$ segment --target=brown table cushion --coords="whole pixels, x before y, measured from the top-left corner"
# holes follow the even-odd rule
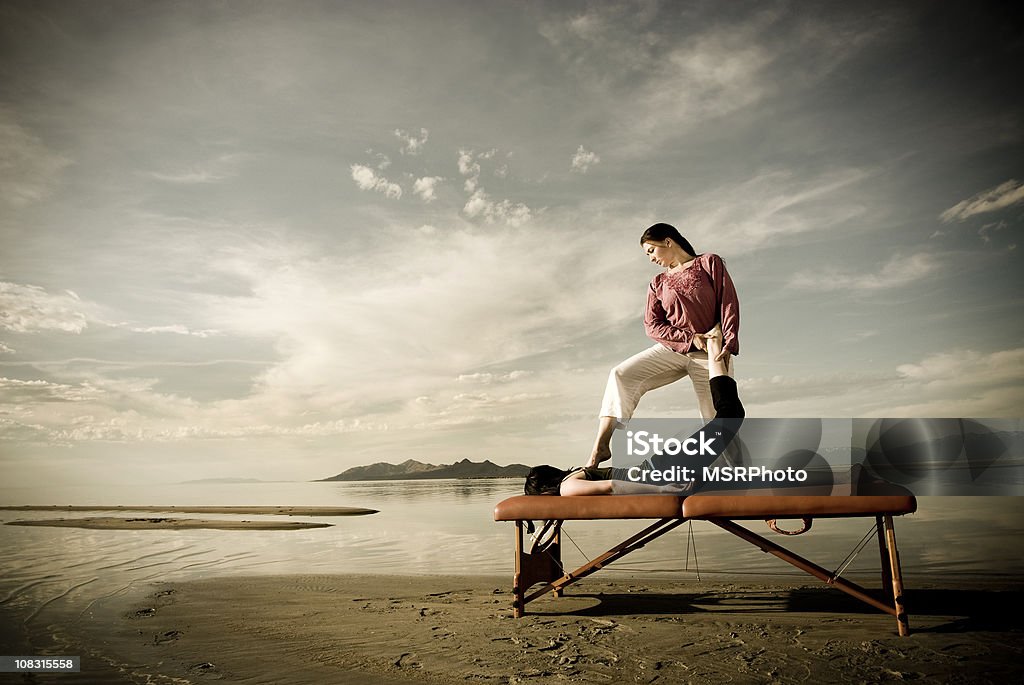
[[[514,496],[499,503],[494,510],[494,521],[543,520],[654,519],[683,517],[697,519],[715,518],[746,519],[821,517],[848,517],[881,514],[900,515],[916,511],[916,498],[910,495],[892,496],[780,496],[699,494],[686,498],[665,495],[593,496]]]
[[[683,497],[668,495],[613,495],[591,496],[563,496],[521,495],[509,498],[499,503],[494,510],[494,521],[535,520],[645,519],[678,518],[682,516]]]
[[[686,498],[683,504],[683,515],[688,518],[701,519],[712,518],[747,519],[862,516],[876,514],[904,514],[916,511],[916,498],[910,495],[890,496],[771,496],[749,495],[717,495],[699,494]]]

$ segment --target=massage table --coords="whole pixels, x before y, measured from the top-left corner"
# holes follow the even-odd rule
[[[902,577],[892,517],[916,512],[916,498],[908,493],[876,496],[787,494],[783,495],[738,494],[704,492],[686,497],[657,495],[551,496],[514,496],[499,503],[494,510],[494,521],[515,521],[515,570],[513,580],[513,615],[517,618],[524,614],[526,604],[550,591],[560,598],[565,588],[688,521],[707,521],[838,589],[896,618],[899,636],[909,635],[908,617],[904,605]],[[744,520],[765,520],[772,529],[784,534],[799,534],[808,531],[814,518],[849,518],[874,517],[881,562],[882,593],[875,593],[828,570],[737,523]],[[561,527],[564,520],[655,519],[653,523],[575,570],[564,570],[561,560]],[[801,519],[804,527],[789,532],[778,529],[776,519]],[[528,590],[539,582],[544,586],[528,594]],[[534,533],[534,520],[544,522]]]

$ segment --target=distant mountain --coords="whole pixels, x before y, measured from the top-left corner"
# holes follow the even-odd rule
[[[507,466],[499,466],[487,460],[479,463],[465,459],[450,465],[441,465],[427,464],[411,459],[398,464],[380,462],[366,466],[353,467],[339,474],[319,481],[363,481],[427,479],[474,478],[524,478],[531,467],[520,464],[514,464]]]

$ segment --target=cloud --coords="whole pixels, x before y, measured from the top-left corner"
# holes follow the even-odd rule
[[[193,330],[184,325],[176,324],[159,326],[141,327],[134,327],[122,323],[114,326],[125,328],[133,332],[149,334],[160,333],[167,333],[205,338],[221,334],[222,332],[212,329]]]
[[[420,154],[428,139],[429,131],[425,128],[421,128],[418,138],[415,134],[411,134],[401,129],[396,129],[394,133],[403,143],[400,149],[402,154],[415,155]]]
[[[436,188],[437,184],[445,180],[442,176],[427,176],[418,179],[414,182],[413,189],[414,193],[426,202],[432,202],[437,198],[436,193]]]
[[[1011,179],[997,186],[983,191],[967,199],[960,202],[946,210],[939,217],[945,224],[956,220],[962,221],[972,216],[999,210],[1019,203],[1024,202],[1024,183]]]
[[[503,222],[511,226],[519,226],[530,221],[532,217],[532,211],[527,205],[520,203],[514,203],[507,199],[498,202],[493,200],[482,188],[478,188],[464,205],[463,211],[469,218],[482,218],[488,223]]]
[[[687,134],[696,126],[751,109],[766,101],[790,95],[800,97],[898,22],[898,11],[872,13],[863,17],[844,17],[842,22],[810,12],[797,13],[776,5],[759,7],[756,11],[715,16],[716,11],[695,21],[679,3],[593,3],[582,13],[567,14],[541,24],[539,33],[550,42],[566,70],[572,74],[577,91],[609,109],[618,109],[621,102],[631,102],[629,117],[614,119],[615,127],[605,145],[617,145],[617,156],[645,157],[667,141]]]
[[[694,195],[687,208],[687,230],[696,235],[690,239],[699,250],[699,239],[714,237],[716,249],[733,254],[749,252],[765,244],[783,237],[830,230],[864,214],[865,205],[857,191],[857,184],[871,176],[870,171],[854,168],[843,168],[802,176],[790,170],[772,170],[759,173],[741,182],[718,185],[706,192]]]
[[[463,188],[468,192],[473,193],[477,188],[481,171],[480,165],[474,158],[474,151],[461,149],[458,152],[458,167],[460,174],[467,178]]]
[[[895,256],[875,273],[835,269],[812,272],[803,272],[795,274],[789,282],[790,287],[809,290],[824,291],[846,290],[861,291],[873,291],[901,287],[922,279],[938,271],[942,261],[933,255],[921,253],[907,257]]]
[[[571,165],[573,171],[581,173],[586,173],[591,166],[600,162],[600,157],[594,152],[585,150],[584,146],[580,145],[573,156]]]
[[[54,330],[79,334],[88,327],[88,318],[84,310],[84,305],[76,294],[70,291],[55,294],[49,293],[42,288],[31,285],[22,285],[9,282],[0,282],[0,328],[20,333]]]
[[[233,153],[219,156],[210,160],[196,164],[186,169],[174,173],[152,172],[148,174],[155,179],[171,183],[188,185],[217,183],[237,175],[239,166],[248,156],[238,153]]]
[[[727,28],[713,25],[697,33],[682,31],[669,20],[659,27],[653,6],[642,12],[627,4],[590,7],[585,13],[544,24],[540,31],[558,50],[563,61],[589,90],[604,94],[609,101],[626,99],[641,106],[632,108],[625,137],[633,148],[645,150],[667,136],[673,136],[703,120],[723,116],[756,103],[778,89],[767,73],[780,54],[764,38],[765,33],[776,28],[774,12],[761,12],[742,22],[730,22]]]
[[[996,233],[1009,227],[1009,225],[1006,221],[1000,220],[1001,221],[984,224],[980,227],[977,232],[979,236],[986,245],[992,242],[992,238],[991,233]]]
[[[22,207],[39,201],[48,196],[56,186],[63,170],[72,164],[72,160],[51,151],[42,140],[20,125],[11,111],[0,107],[0,150],[4,156],[0,166],[0,202],[12,207]]]
[[[402,188],[397,184],[389,181],[382,176],[380,176],[372,169],[366,166],[357,164],[351,165],[351,176],[361,190],[373,190],[383,193],[387,198],[399,199],[402,195]]]
[[[968,349],[930,355],[918,363],[904,364],[897,367],[897,371],[903,379],[920,383],[949,387],[984,386],[1003,384],[1024,384],[1024,347],[985,354]]]
[[[383,171],[391,166],[391,159],[386,154],[375,151],[371,149],[366,152],[372,155],[377,159],[376,169]]]
[[[464,190],[471,194],[463,208],[463,213],[470,218],[480,218],[489,223],[502,222],[512,226],[519,226],[532,220],[532,211],[527,205],[506,199],[499,201],[494,200],[479,183],[482,168],[478,160],[490,160],[497,154],[497,148],[476,154],[473,150],[459,149],[458,154],[458,166],[460,174],[465,177]],[[507,169],[502,173],[507,173]]]
[[[897,367],[905,404],[890,407],[890,416],[941,416],[968,417],[972,416],[1020,418],[1017,408],[1024,405],[1024,347],[986,353],[965,349],[933,354],[916,363],[904,364]]]
[[[0,342],[0,354],[13,354],[17,351],[10,347],[1,341]]]
[[[830,416],[967,417],[971,416],[1019,418],[1015,410],[1024,403],[1024,347],[985,353],[966,348],[928,355],[920,361],[872,371],[825,374],[806,376],[782,375],[739,380],[740,393],[748,409],[748,415],[781,416]]]
[[[33,380],[27,381],[5,378],[0,378],[0,402],[15,404],[27,402],[78,402],[97,397],[102,392],[97,388],[93,387],[86,383],[75,385],[56,383],[40,380]]]
[[[456,380],[460,383],[474,383],[481,384],[506,383],[522,379],[531,376],[532,372],[524,370],[515,370],[502,374],[498,374],[486,372],[479,372],[471,374],[460,374]]]
[[[817,374],[809,376],[783,375],[745,379],[740,382],[740,394],[745,403],[772,403],[797,400],[814,400],[822,398],[832,398],[842,393],[842,389],[855,389],[859,392],[874,393],[892,381],[891,373],[875,372]]]

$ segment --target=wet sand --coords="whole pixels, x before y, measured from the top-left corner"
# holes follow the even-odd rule
[[[309,522],[269,520],[261,521],[237,520],[213,520],[161,517],[139,518],[90,517],[75,519],[45,519],[10,521],[6,525],[79,528],[105,530],[152,530],[197,529],[238,530],[296,530],[329,527],[333,524]]]
[[[506,683],[535,682],[640,683],[795,682],[870,683],[909,680],[965,683],[1018,682],[1024,669],[1024,632],[1015,611],[1024,592],[962,581],[963,585],[910,589],[906,594],[912,635],[898,638],[895,620],[821,584],[624,577],[586,580],[569,589],[565,598],[543,598],[531,603],[529,615],[513,620],[510,607],[510,577],[315,575],[212,578],[207,580],[156,583],[137,588],[131,597],[120,597],[114,614],[75,623],[73,640],[97,667],[114,665],[137,682],[183,682],[342,683]]]

